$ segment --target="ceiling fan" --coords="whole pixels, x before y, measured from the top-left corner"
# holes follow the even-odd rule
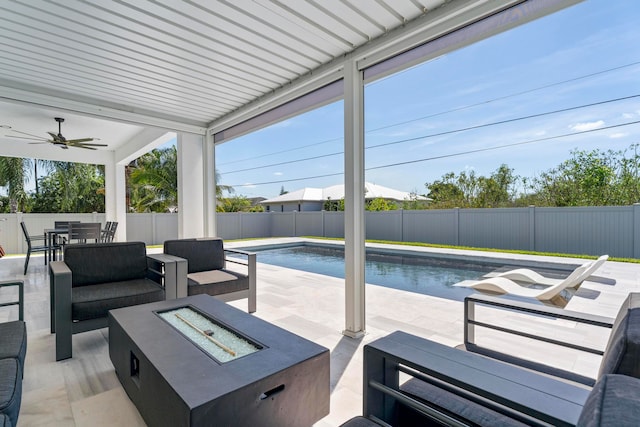
[[[59,130],[57,134],[53,132],[47,132],[51,138],[41,137],[12,129],[10,126],[1,126],[9,129],[13,132],[29,136],[27,137],[15,136],[11,135],[4,135],[8,137],[31,140],[37,141],[39,142],[32,142],[29,144],[36,144],[51,143],[63,149],[67,149],[70,147],[81,148],[93,150],[98,149],[95,147],[107,147],[107,144],[89,143],[92,141],[100,139],[98,138],[93,138],[67,139],[61,134],[61,124],[66,119],[57,117],[55,119],[59,126]]]

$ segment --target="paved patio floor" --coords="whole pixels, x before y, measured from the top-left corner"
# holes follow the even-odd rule
[[[463,305],[459,302],[371,285],[367,285],[366,302],[367,334],[357,341],[341,334],[344,327],[344,280],[267,265],[258,264],[258,307],[256,316],[325,346],[331,350],[331,413],[315,425],[321,427],[337,425],[362,412],[362,346],[397,329],[453,346],[461,345],[463,338]],[[25,313],[29,337],[23,389],[23,399],[18,426],[145,426],[144,422],[120,385],[108,356],[107,329],[75,335],[73,341],[74,358],[55,363],[54,337],[49,332],[49,277],[40,255],[31,259],[28,275],[22,276],[24,258],[12,257],[0,259],[0,280],[25,279]],[[613,317],[629,291],[640,291],[640,265],[612,262],[607,262],[578,292],[567,304],[566,309]],[[506,339],[490,333],[478,333],[478,342],[504,349],[530,352],[532,358],[586,375],[595,376],[600,358],[547,350],[532,343]],[[546,331],[567,339],[600,343],[604,346],[608,334],[566,322],[518,317],[514,314],[487,312],[487,316],[494,316],[511,323],[517,322],[535,332]],[[507,255],[522,262],[534,258],[539,261],[581,264],[581,260]],[[0,322],[17,318],[17,307],[0,309]],[[12,290],[1,290],[0,300],[10,299]],[[246,311],[246,299],[230,303]],[[257,244],[253,241],[228,244],[237,247]],[[482,256],[505,258],[505,254],[482,253]],[[293,239],[269,240],[289,242]],[[433,249],[419,249],[428,252],[437,251]]]

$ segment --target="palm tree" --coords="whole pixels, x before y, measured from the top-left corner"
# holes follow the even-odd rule
[[[155,149],[139,157],[132,166],[129,177],[130,193],[131,197],[130,202],[132,208],[138,212],[152,211],[159,212],[165,212],[177,205],[177,150],[175,146],[162,149]]]
[[[31,159],[11,157],[0,157],[0,186],[8,187],[8,194],[10,206],[10,212],[13,213],[23,209],[27,198],[24,188],[25,180],[29,177],[31,169]]]

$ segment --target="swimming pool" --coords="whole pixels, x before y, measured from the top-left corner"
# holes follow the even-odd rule
[[[370,284],[460,301],[475,291],[468,288],[451,286],[464,280],[477,280],[490,271],[495,270],[496,266],[489,266],[467,261],[435,258],[424,256],[391,254],[377,251],[367,248],[365,267],[365,282]],[[271,249],[250,248],[256,253],[258,262],[340,278],[344,278],[344,250],[340,247],[304,245]]]

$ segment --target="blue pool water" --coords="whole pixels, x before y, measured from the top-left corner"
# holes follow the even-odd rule
[[[445,260],[420,256],[387,254],[374,252],[367,250],[365,269],[365,277],[366,283],[454,300],[463,301],[465,296],[474,292],[467,288],[451,286],[461,281],[478,279],[495,268],[458,260]],[[344,278],[344,252],[342,248],[330,248],[322,246],[305,245],[301,246],[263,250],[252,248],[257,254],[258,262],[341,278]]]

